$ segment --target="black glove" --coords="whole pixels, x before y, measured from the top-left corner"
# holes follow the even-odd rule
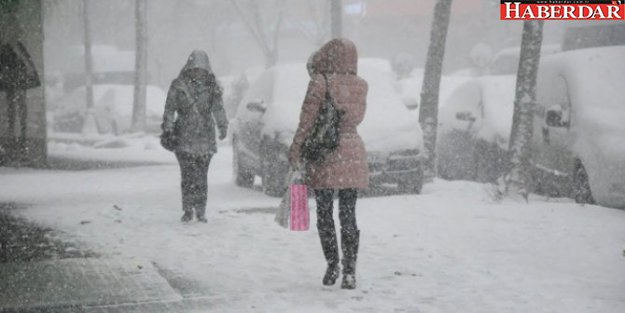
[[[224,140],[227,136],[227,128],[220,128],[219,131],[219,138],[220,140]]]
[[[168,131],[161,133],[160,142],[162,146],[162,147],[169,151],[173,151],[176,149],[177,145],[178,144],[177,139],[173,132],[169,131]]]

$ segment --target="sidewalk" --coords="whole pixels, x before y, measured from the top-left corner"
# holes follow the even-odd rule
[[[10,211],[20,209],[16,204],[0,204],[0,312],[28,313],[47,312],[181,312],[208,306],[210,301],[197,298],[183,300],[184,290],[175,290],[170,284],[149,261],[137,259],[101,258],[91,252],[83,252],[70,244],[54,239],[54,232],[12,216]]]
[[[35,225],[24,220],[13,216],[10,212],[23,209],[21,206],[13,203],[0,203],[0,264],[4,263],[19,262],[27,262],[54,259],[59,259],[94,256],[94,253],[87,251],[81,251],[71,244],[55,239],[55,234],[52,230]]]
[[[173,302],[182,300],[182,298],[155,269],[149,262],[136,260],[81,258],[31,262],[9,263],[0,265],[0,303],[3,311],[16,312],[31,312],[43,309],[79,309],[83,311],[104,306],[117,306],[127,304],[135,304],[161,302]]]

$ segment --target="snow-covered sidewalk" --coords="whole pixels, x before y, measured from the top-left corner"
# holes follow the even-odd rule
[[[532,198],[530,204],[490,202],[484,185],[474,183],[437,181],[424,187],[424,194],[360,199],[357,211],[358,222],[362,232],[358,269],[358,289],[353,291],[322,287],[321,279],[325,266],[314,224],[309,232],[294,233],[276,226],[270,209],[277,206],[279,199],[266,197],[261,192],[235,187],[231,182],[231,150],[223,146],[212,162],[209,174],[209,223],[184,225],[179,222],[180,210],[179,170],[172,156],[161,157],[167,165],[73,172],[0,168],[0,202],[26,203],[29,208],[13,212],[28,219],[64,231],[67,240],[73,240],[101,254],[117,257],[147,259],[184,285],[183,297],[214,297],[214,304],[204,312],[517,312],[625,313],[625,212],[594,206],[581,206],[566,200],[548,200],[541,197]]]

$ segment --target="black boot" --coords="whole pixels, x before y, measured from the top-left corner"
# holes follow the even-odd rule
[[[334,285],[339,275],[339,260],[337,239],[336,235],[336,231],[334,227],[330,228],[325,228],[321,227],[317,224],[318,229],[323,252],[327,262],[328,266],[325,274],[322,281],[323,285],[329,286]]]
[[[190,222],[193,218],[193,211],[192,209],[190,210],[185,210],[183,216],[181,217],[181,221],[187,223],[185,222]]]
[[[343,278],[341,286],[342,289],[355,289],[356,285],[356,278],[355,274],[357,257],[359,245],[359,236],[360,232],[356,229],[351,230],[341,229],[341,241],[343,256]]]
[[[193,220],[194,206],[193,198],[189,195],[185,193],[186,189],[182,189],[183,194],[182,199],[182,209],[184,213],[180,220],[183,222],[189,222]]]
[[[203,197],[198,197],[195,201],[195,205],[196,217],[198,222],[207,223],[207,220],[205,216],[205,212],[207,200]]]

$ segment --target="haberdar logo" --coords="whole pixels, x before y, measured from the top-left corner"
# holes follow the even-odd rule
[[[625,20],[625,0],[501,0],[500,15],[500,20]]]

